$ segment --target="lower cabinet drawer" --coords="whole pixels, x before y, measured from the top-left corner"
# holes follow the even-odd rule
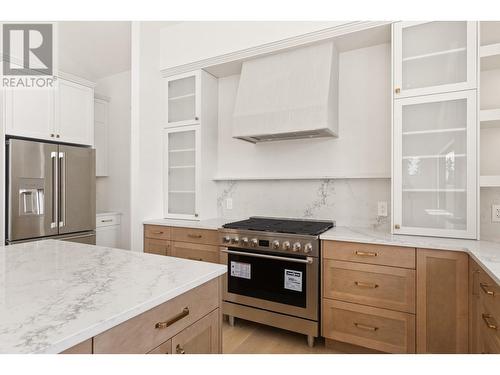
[[[171,241],[167,240],[161,240],[148,238],[144,238],[144,252],[147,253],[161,255],[166,255],[164,256],[170,255],[170,253]]]
[[[94,347],[94,353],[112,353],[127,354],[131,353],[144,354],[151,351],[218,307],[219,279],[214,279],[192,290],[120,324],[94,337],[93,341]]]
[[[411,313],[415,313],[415,270],[409,269],[366,264],[325,259],[323,269],[323,293],[324,297],[349,302]]]
[[[197,244],[193,243],[177,242],[173,242],[171,253],[172,256],[177,257],[194,260],[216,263],[219,263],[219,246]]]
[[[393,311],[326,299],[323,299],[322,320],[322,331],[325,338],[341,341],[389,353],[415,353],[415,316],[411,314]]]
[[[202,244],[219,245],[219,234],[217,230],[201,229],[190,228],[176,227],[172,227],[172,240],[177,241]]]

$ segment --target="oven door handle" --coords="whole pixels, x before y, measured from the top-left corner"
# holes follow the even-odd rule
[[[311,264],[313,263],[313,258],[311,257],[307,257],[304,259],[286,257],[269,255],[254,253],[250,253],[237,251],[227,250],[219,250],[222,252],[229,254],[240,255],[252,257],[271,259],[280,260],[298,263]]]

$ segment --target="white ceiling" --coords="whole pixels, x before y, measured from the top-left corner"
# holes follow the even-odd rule
[[[129,70],[131,66],[131,22],[119,21],[64,21],[58,23],[59,69],[66,72],[94,81],[118,73]]]

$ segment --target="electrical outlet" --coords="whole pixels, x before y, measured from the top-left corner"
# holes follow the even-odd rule
[[[233,207],[233,203],[232,198],[226,198],[226,209],[231,210]]]
[[[492,205],[492,222],[500,222],[500,205]]]
[[[378,204],[378,216],[381,217],[387,217],[388,215],[387,201],[379,201]]]

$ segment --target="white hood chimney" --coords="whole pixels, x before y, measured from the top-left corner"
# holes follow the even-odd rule
[[[338,54],[333,43],[329,42],[323,44],[311,46],[278,54],[255,59],[243,63],[233,117],[233,137],[255,143],[265,141],[318,137],[338,137]]]

